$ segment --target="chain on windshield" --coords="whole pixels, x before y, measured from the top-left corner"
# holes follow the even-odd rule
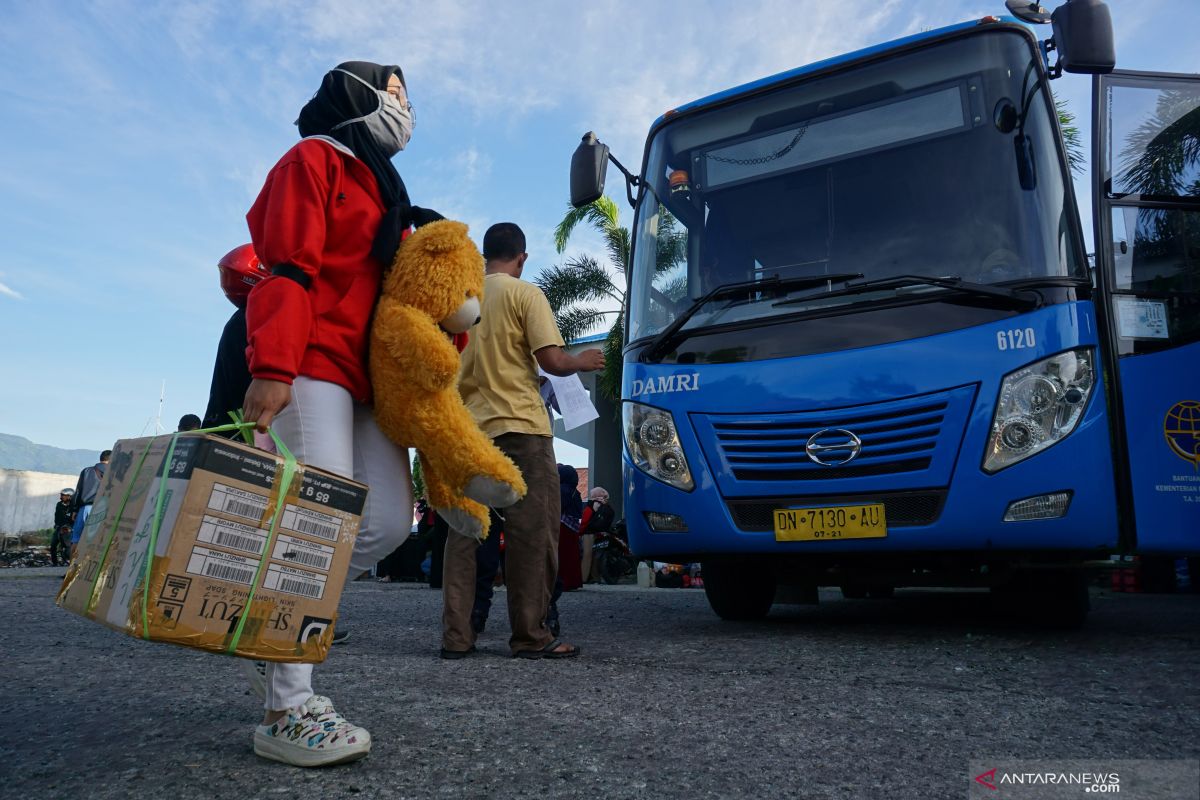
[[[736,165],[748,166],[766,163],[781,158],[789,153],[796,146],[806,133],[808,128],[807,122],[797,132],[791,141],[781,149],[769,155],[744,159],[722,157],[707,153],[707,158],[714,161]]]

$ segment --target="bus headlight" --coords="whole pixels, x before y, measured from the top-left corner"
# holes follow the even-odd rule
[[[1006,376],[1002,382],[983,467],[986,472],[993,473],[1042,451],[1069,435],[1077,426],[1095,384],[1093,348],[1078,348],[1036,362]]]
[[[692,491],[694,483],[670,412],[627,400],[622,407],[623,428],[628,452],[634,465],[640,470],[658,480],[686,491]]]

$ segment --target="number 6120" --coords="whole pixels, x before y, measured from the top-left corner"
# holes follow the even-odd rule
[[[996,332],[998,350],[1003,351],[1011,349],[1019,349],[1032,348],[1037,344],[1034,330],[1028,327],[1023,329],[1012,329]]]

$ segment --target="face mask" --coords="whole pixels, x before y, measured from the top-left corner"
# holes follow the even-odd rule
[[[380,147],[386,151],[390,149],[389,157],[404,149],[410,140],[416,123],[410,106],[406,107],[394,96],[387,92],[379,92],[382,105],[377,115],[374,119],[377,124],[372,126],[372,118],[365,121]]]
[[[332,127],[331,132],[355,122],[363,122],[375,142],[389,159],[405,148],[411,137],[415,124],[415,120],[410,105],[404,107],[397,98],[387,92],[376,89],[358,76],[344,70],[335,70],[351,77],[369,87],[377,96],[380,105],[376,110],[364,116],[344,121]]]

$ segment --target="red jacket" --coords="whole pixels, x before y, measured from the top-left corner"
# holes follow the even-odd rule
[[[289,150],[273,168],[247,217],[255,252],[269,269],[288,263],[312,280],[307,289],[293,278],[271,274],[252,289],[247,304],[247,357],[252,377],[290,382],[299,374],[345,387],[357,402],[370,402],[371,390],[365,362],[369,325],[380,287],[382,267],[369,253],[384,210],[374,176],[365,164],[322,140],[304,139]]]

